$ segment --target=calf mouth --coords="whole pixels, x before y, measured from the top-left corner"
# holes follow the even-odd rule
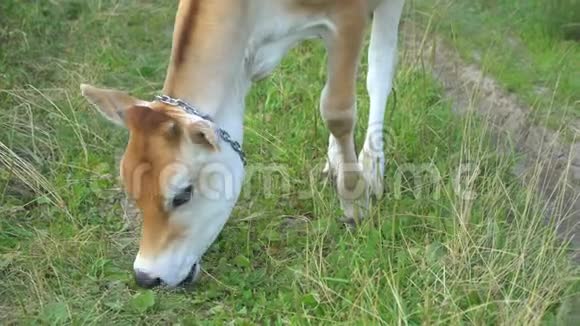
[[[191,268],[188,274],[185,279],[178,284],[178,287],[186,287],[189,285],[193,284],[199,277],[200,272],[201,268],[199,263],[195,263]]]

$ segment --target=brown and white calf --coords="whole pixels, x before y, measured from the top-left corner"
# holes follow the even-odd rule
[[[384,159],[382,129],[387,98],[391,89],[395,64],[398,26],[405,0],[180,0],[174,31],[171,57],[163,90],[164,95],[181,99],[211,117],[211,121],[161,101],[141,101],[122,92],[81,85],[83,95],[110,120],[129,129],[130,137],[121,164],[121,177],[126,190],[135,200],[143,215],[142,237],[134,266],[137,283],[145,288],[162,284],[175,286],[198,274],[200,259],[219,233],[228,219],[239,195],[244,177],[244,166],[241,155],[217,132],[219,128],[227,131],[233,140],[242,143],[245,98],[253,82],[268,75],[291,48],[306,38],[322,38],[328,51],[327,80],[321,96],[320,111],[330,132],[326,171],[335,178],[341,206],[347,219],[363,218],[370,194],[380,195],[383,190]],[[356,119],[356,78],[366,27],[372,14],[373,19],[369,56],[367,87],[370,98],[370,116],[365,143],[357,159],[353,137]]]

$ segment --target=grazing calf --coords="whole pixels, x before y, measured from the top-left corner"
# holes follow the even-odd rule
[[[381,196],[385,162],[382,132],[386,102],[392,85],[395,63],[398,27],[404,0],[180,0],[176,19],[171,57],[162,95],[150,102],[136,99],[123,92],[81,85],[82,94],[113,122],[129,129],[130,137],[121,164],[120,174],[126,191],[135,200],[143,215],[143,225],[139,251],[134,263],[135,278],[140,286],[151,287],[160,284],[175,286],[198,275],[201,257],[217,236],[228,219],[239,195],[243,181],[245,157],[242,150],[244,102],[252,83],[268,75],[291,48],[304,39],[321,37],[328,51],[327,80],[321,96],[320,111],[330,132],[326,173],[335,179],[339,199],[347,221],[355,221],[364,217],[370,194]],[[373,14],[367,86],[370,97],[370,117],[364,146],[357,159],[353,137],[356,120],[356,77],[366,27]]]

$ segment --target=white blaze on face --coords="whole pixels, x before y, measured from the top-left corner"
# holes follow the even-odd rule
[[[169,240],[159,239],[152,239],[152,241],[163,241],[167,242],[163,248],[154,254],[143,252],[141,247],[134,263],[134,269],[147,274],[150,278],[159,278],[165,285],[176,286],[188,277],[193,267],[198,268],[202,256],[217,237],[228,219],[239,195],[243,176],[243,169],[240,163],[235,160],[233,164],[215,163],[192,164],[174,163],[167,166],[160,174],[159,182],[164,197],[163,202],[164,209],[168,212],[167,228],[180,231],[178,236]],[[180,204],[183,200],[183,191],[191,188],[191,197],[187,202]],[[211,158],[235,159],[235,156],[217,153]],[[160,229],[159,237],[165,237]]]

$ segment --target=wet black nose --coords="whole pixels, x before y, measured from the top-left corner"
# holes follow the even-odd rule
[[[160,285],[161,281],[160,278],[155,278],[151,277],[146,273],[136,270],[135,273],[135,278],[137,285],[143,288],[149,289]]]

